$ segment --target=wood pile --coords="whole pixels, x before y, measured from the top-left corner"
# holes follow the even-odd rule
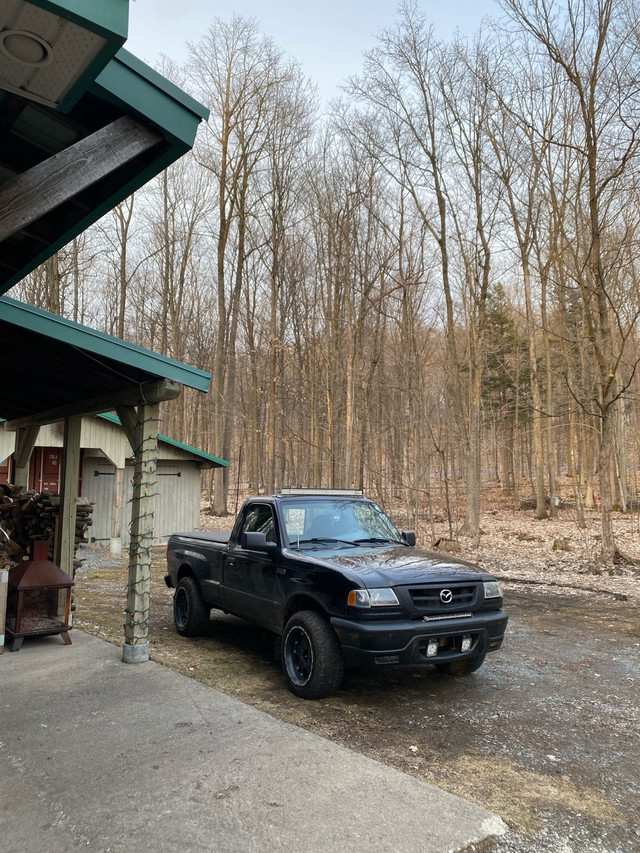
[[[58,531],[60,510],[60,496],[44,491],[38,492],[6,484],[0,484],[0,569],[10,569],[18,563],[30,558],[31,541],[33,537],[48,537],[51,541],[50,558],[52,558],[55,539]],[[87,539],[87,533],[92,523],[93,504],[85,498],[79,497],[77,503],[75,537],[75,549]],[[75,559],[74,564],[74,572],[80,566],[82,561]]]

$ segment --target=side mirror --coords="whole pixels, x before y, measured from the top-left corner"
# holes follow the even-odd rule
[[[263,553],[272,554],[276,551],[277,547],[276,543],[267,541],[265,533],[252,531],[244,533],[242,539],[242,547],[248,550],[257,551]]]
[[[402,530],[402,537],[407,544],[413,548],[416,544],[416,536],[415,531],[411,530]]]

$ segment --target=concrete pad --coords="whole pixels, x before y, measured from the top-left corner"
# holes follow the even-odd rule
[[[0,655],[0,853],[146,853],[302,853],[447,853],[506,830],[502,820],[484,809],[268,715],[152,661],[134,665],[121,662],[121,649],[74,629],[71,646],[64,646],[59,637],[26,640],[19,652]]]

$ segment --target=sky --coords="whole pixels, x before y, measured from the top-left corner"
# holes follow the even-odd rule
[[[339,87],[349,76],[360,73],[362,66],[362,52],[375,46],[375,33],[396,21],[398,4],[393,0],[249,0],[227,0],[223,3],[215,0],[134,0],[130,4],[129,36],[125,48],[153,67],[162,53],[180,65],[188,58],[187,42],[197,42],[216,17],[229,21],[234,13],[258,21],[261,30],[283,51],[299,61],[306,75],[317,84],[320,97],[324,102],[340,94]],[[448,40],[458,28],[464,35],[473,35],[485,16],[499,16],[499,8],[494,0],[418,0],[419,11],[434,25],[437,38]]]

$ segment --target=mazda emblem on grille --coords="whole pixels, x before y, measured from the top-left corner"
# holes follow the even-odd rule
[[[453,598],[453,594],[451,590],[447,589],[443,589],[440,593],[440,599],[443,604],[448,604],[452,602]]]

